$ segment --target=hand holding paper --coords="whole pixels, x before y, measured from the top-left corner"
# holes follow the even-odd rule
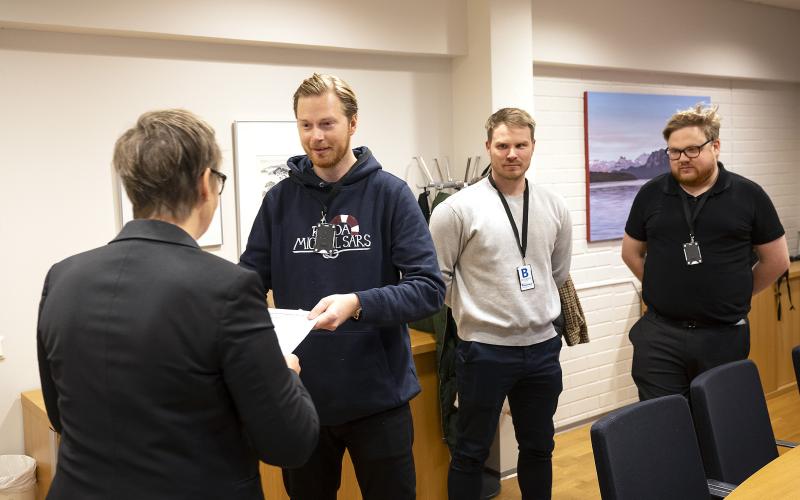
[[[316,323],[316,319],[308,319],[309,312],[301,310],[276,309],[270,308],[269,312],[272,320],[282,353],[285,355],[291,354],[314,327]]]
[[[338,294],[330,295],[321,299],[309,313],[308,318],[316,321],[316,328],[333,331],[340,325],[349,319],[351,319],[360,306],[360,302],[358,296],[353,293],[348,294]]]

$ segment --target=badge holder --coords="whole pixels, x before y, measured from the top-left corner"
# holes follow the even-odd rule
[[[693,237],[690,242],[683,244],[683,250],[685,257],[687,265],[696,265],[702,263],[702,258],[699,245],[696,241],[695,242]]]
[[[517,272],[520,285],[520,290],[524,291],[536,288],[533,280],[532,271],[532,266],[528,264],[517,267]]]
[[[325,216],[323,212],[321,221],[316,226],[315,242],[313,250],[316,253],[322,254],[323,256],[332,255],[335,251],[334,241],[335,239],[335,225],[325,222]]]

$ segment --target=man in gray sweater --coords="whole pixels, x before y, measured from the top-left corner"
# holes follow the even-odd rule
[[[562,387],[562,374],[559,359],[562,342],[552,324],[561,311],[558,288],[568,277],[571,258],[572,227],[569,212],[562,199],[542,187],[529,184],[525,177],[533,155],[535,122],[526,111],[515,108],[503,108],[488,118],[486,147],[491,159],[491,175],[445,200],[433,212],[430,224],[441,270],[447,285],[446,304],[451,307],[460,339],[456,355],[456,373],[458,396],[457,445],[453,451],[448,480],[449,498],[461,500],[479,499],[482,473],[497,426],[504,399],[508,397],[519,448],[518,469],[519,485],[524,499],[550,498],[552,482],[553,417]]]

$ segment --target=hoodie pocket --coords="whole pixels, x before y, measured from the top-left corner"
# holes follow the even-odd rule
[[[396,382],[390,372],[385,351],[378,332],[374,331],[348,331],[344,332],[312,332],[298,356],[302,367],[301,375],[316,404],[321,411],[360,413],[385,406],[388,402],[396,400]]]

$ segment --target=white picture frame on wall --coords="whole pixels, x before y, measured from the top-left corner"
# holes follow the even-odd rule
[[[197,240],[198,245],[204,248],[221,246],[223,243],[223,235],[221,209],[222,205],[222,197],[220,197],[218,206],[208,230]],[[133,219],[133,209],[132,204],[127,195],[120,179],[117,177],[117,182],[119,193],[121,221],[121,227]]]
[[[235,121],[233,125],[234,159],[237,212],[238,256],[245,250],[251,228],[261,206],[263,197],[270,188],[288,176],[287,160],[291,157],[304,154],[299,138],[295,121]]]

